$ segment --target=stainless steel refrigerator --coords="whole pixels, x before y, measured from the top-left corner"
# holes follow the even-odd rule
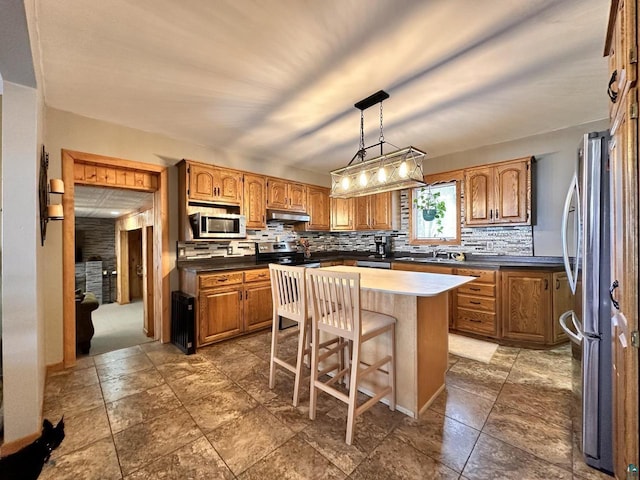
[[[576,410],[574,420],[579,421],[575,432],[581,436],[580,445],[586,464],[609,473],[613,473],[612,395],[611,309],[609,292],[610,278],[610,197],[608,148],[609,140],[608,132],[594,132],[585,135],[578,149],[577,167],[566,198],[562,222],[562,238],[564,262],[571,288],[575,295],[575,308],[561,315],[559,322],[572,341],[581,346],[580,374],[574,376],[573,386]]]

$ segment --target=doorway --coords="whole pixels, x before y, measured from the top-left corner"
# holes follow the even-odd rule
[[[153,341],[154,328],[148,328],[150,310],[145,303],[143,280],[146,280],[146,272],[153,272],[153,256],[143,257],[143,226],[153,220],[153,193],[121,189],[76,185],[74,199],[75,225],[75,257],[76,291],[85,295],[76,306],[76,342],[83,345],[79,352],[85,355],[96,355]],[[121,294],[119,284],[130,291]],[[117,235],[123,235],[124,241],[117,241]],[[117,277],[123,277],[126,281],[118,282]]]
[[[169,307],[169,267],[168,224],[167,173],[165,167],[85,153],[62,150],[62,173],[66,188],[62,200],[65,219],[63,226],[63,320],[64,368],[72,366],[76,364],[76,318],[74,294],[75,286],[75,256],[76,252],[75,223],[75,188],[84,186],[107,187],[149,193],[153,195],[153,209],[119,219],[120,227],[116,227],[118,232],[138,229],[141,233],[142,252],[138,257],[147,267],[148,275],[144,275],[144,266],[141,302],[146,320],[141,329],[152,338],[166,343],[170,339]],[[129,277],[128,264],[126,269],[118,268],[115,278],[116,290],[115,297],[120,302],[123,298],[123,277]],[[114,242],[119,243],[120,234],[116,234]],[[130,300],[130,291],[127,284],[126,295]],[[143,217],[149,221],[140,223]],[[139,227],[132,228],[137,222]]]

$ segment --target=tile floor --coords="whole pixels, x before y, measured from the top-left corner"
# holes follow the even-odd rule
[[[308,419],[308,392],[298,408],[291,406],[292,376],[280,369],[275,390],[268,389],[269,332],[264,332],[201,349],[196,355],[186,356],[173,346],[150,343],[79,360],[77,367],[50,375],[46,385],[44,415],[53,420],[65,415],[66,438],[44,469],[40,479],[309,479],[582,479],[587,480],[611,478],[589,468],[582,462],[574,439],[571,415],[572,362],[568,346],[549,351],[538,351],[499,347],[489,365],[451,355],[446,390],[418,421],[378,404],[359,418],[352,447],[345,444],[346,406],[331,397],[320,393],[317,420]]]

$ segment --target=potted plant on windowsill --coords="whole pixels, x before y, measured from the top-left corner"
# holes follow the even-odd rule
[[[439,199],[441,192],[432,192],[430,188],[424,186],[413,201],[414,205],[418,210],[422,210],[422,216],[425,221],[436,221],[437,229],[437,233],[441,234],[443,230],[442,219],[446,211],[446,205],[445,201]]]

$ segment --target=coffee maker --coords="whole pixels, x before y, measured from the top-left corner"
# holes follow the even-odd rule
[[[374,236],[375,248],[375,257],[386,258],[391,256],[391,242],[389,237],[385,236]]]

